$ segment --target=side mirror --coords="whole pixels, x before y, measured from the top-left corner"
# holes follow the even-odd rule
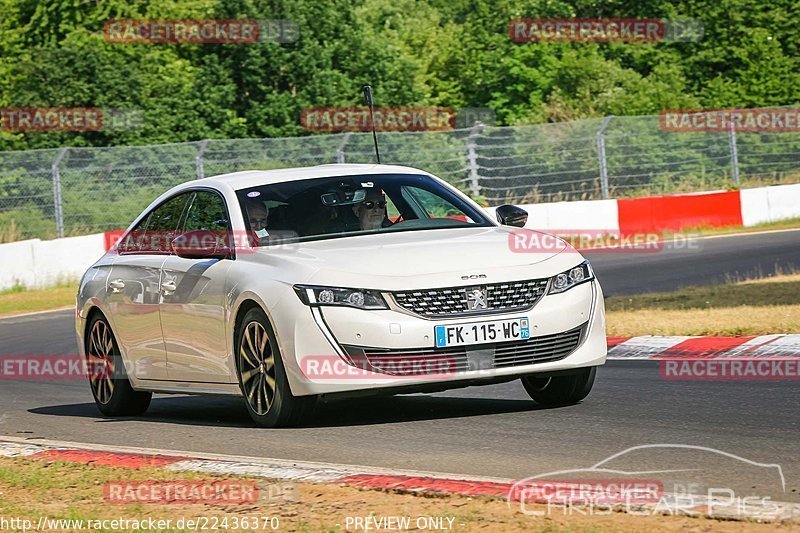
[[[189,259],[226,259],[229,255],[230,251],[225,244],[223,236],[216,232],[208,230],[197,230],[188,232],[180,235],[171,241],[171,250],[179,257]]]
[[[500,206],[496,210],[496,217],[498,222],[503,225],[518,227],[524,227],[528,218],[528,213],[523,209],[514,205],[505,204]]]

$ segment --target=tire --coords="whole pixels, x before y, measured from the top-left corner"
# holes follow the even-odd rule
[[[106,318],[100,313],[95,313],[90,321],[85,346],[90,386],[96,405],[103,415],[114,417],[123,416],[136,416],[145,413],[149,406],[152,398],[152,393],[148,392],[135,391],[130,384],[117,342]]]
[[[596,376],[596,367],[587,367],[567,375],[548,377],[539,377],[535,375],[525,376],[520,379],[526,391],[535,402],[544,405],[565,405],[577,403],[584,399],[591,391]]]
[[[262,308],[253,308],[246,313],[237,332],[236,339],[236,365],[239,384],[249,413],[254,422],[261,427],[273,428],[297,425],[310,413],[316,401],[316,396],[294,396],[291,392],[285,369],[272,327]]]

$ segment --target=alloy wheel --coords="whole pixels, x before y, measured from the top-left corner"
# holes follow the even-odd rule
[[[265,415],[269,410],[275,397],[276,386],[275,361],[268,335],[263,325],[256,321],[248,323],[241,337],[239,352],[241,380],[245,395],[250,406],[257,415]]]
[[[95,399],[102,404],[107,404],[111,399],[114,389],[114,365],[115,351],[113,338],[107,324],[102,320],[97,320],[94,324],[90,334],[87,352],[88,357],[90,385]]]

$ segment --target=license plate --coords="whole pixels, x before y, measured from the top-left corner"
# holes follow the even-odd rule
[[[530,339],[530,327],[528,318],[511,319],[480,322],[464,324],[446,325],[435,326],[435,334],[436,347],[443,347],[480,344]]]

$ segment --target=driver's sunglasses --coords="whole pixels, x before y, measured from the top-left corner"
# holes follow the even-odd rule
[[[367,201],[363,202],[363,205],[368,209],[372,209],[376,207],[382,209],[386,207],[387,203],[384,199],[380,201]]]

